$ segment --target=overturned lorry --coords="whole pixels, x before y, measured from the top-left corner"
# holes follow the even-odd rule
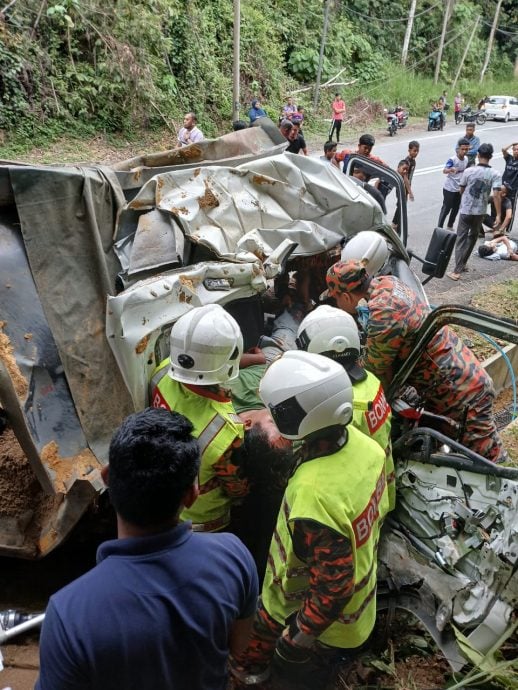
[[[272,281],[304,261],[332,257],[336,248],[356,234],[371,229],[384,235],[390,247],[390,257],[383,269],[401,278],[424,296],[421,283],[409,265],[404,190],[397,174],[364,160],[362,165],[395,187],[403,212],[400,235],[393,232],[376,201],[345,174],[317,160],[277,152],[282,143],[271,129],[254,128],[222,137],[214,146],[217,165],[205,151],[183,152],[181,160],[165,156],[131,162],[117,170],[98,167],[42,167],[0,165],[0,402],[6,427],[0,438],[0,553],[23,558],[40,558],[57,547],[104,488],[100,476],[112,432],[127,414],[148,405],[148,383],[152,370],[168,353],[168,335],[175,320],[194,306],[217,302],[229,310],[241,325],[246,347],[254,346],[265,325],[266,296]],[[434,430],[419,427],[407,430],[394,444],[399,502],[389,521],[381,551],[380,607],[396,605],[410,610],[423,621],[456,669],[465,662],[452,634],[451,622],[465,632],[475,648],[486,652],[510,625],[518,599],[518,471],[495,466]],[[453,321],[518,342],[517,324],[462,308],[432,313],[415,345],[415,354],[446,321]],[[429,277],[442,277],[452,249],[451,235],[436,233],[422,267]],[[403,384],[412,365],[410,361],[395,383]]]

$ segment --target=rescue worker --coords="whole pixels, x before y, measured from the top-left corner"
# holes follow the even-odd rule
[[[222,386],[239,375],[239,359],[243,352],[243,338],[236,320],[220,306],[214,304],[195,308],[180,317],[170,331],[170,357],[161,362],[152,375],[150,386],[152,407],[177,411],[188,418],[194,426],[193,434],[198,440],[201,452],[201,464],[199,474],[199,496],[190,508],[184,508],[180,516],[181,520],[191,520],[195,531],[220,531],[229,524],[232,500],[246,495],[248,488],[246,480],[240,477],[239,469],[232,461],[232,450],[240,446],[244,435],[243,424],[235,412],[229,396]]]
[[[378,232],[368,230],[364,230],[356,234],[346,243],[341,252],[340,261],[346,261],[352,259],[361,261],[369,275],[373,276],[383,267],[389,256],[389,251],[387,242],[383,236]]]
[[[438,331],[429,342],[406,383],[415,388],[428,411],[445,416],[465,426],[459,442],[493,462],[502,462],[507,458],[493,418],[493,403],[495,395],[491,379],[472,352],[449,327],[445,326]],[[394,276],[370,277],[360,261],[347,261],[334,264],[327,272],[328,296],[333,297],[338,307],[352,315],[356,315],[360,300],[367,300],[367,313],[362,317],[366,334],[365,367],[377,376],[386,390],[394,375],[411,353],[416,341],[417,332],[430,312],[429,306],[407,285]]]
[[[299,351],[289,351],[271,364],[261,382],[259,395],[269,409],[280,432],[287,439],[303,441],[298,463],[288,483],[271,544],[262,595],[248,649],[231,659],[231,670],[238,688],[267,680],[271,669],[276,687],[301,690],[326,688],[340,659],[346,654],[355,655],[372,633],[376,616],[377,545],[382,521],[388,510],[384,455],[378,444],[349,424],[353,413],[353,388],[342,365],[320,355]]]
[[[380,382],[376,376],[359,365],[361,349],[358,328],[352,316],[341,310],[328,305],[321,305],[305,317],[297,332],[297,344],[299,349],[326,356],[342,365],[347,373],[353,386],[353,413],[352,424],[358,429],[378,443],[385,453],[387,485],[390,511],[395,507],[395,477],[391,443],[391,410]]]

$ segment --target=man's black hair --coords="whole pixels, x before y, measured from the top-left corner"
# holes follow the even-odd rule
[[[402,166],[407,166],[408,168],[408,161],[405,159],[401,159],[403,160],[400,160],[397,166],[397,168],[401,167]]]
[[[294,460],[292,447],[277,447],[272,445],[260,424],[256,424],[250,429],[245,431],[243,444],[233,451],[233,460],[240,468],[241,473],[249,480],[252,485],[264,488],[271,488],[284,489],[290,476]]]
[[[485,159],[491,159],[493,155],[494,150],[492,144],[488,143],[483,143],[479,146],[478,150],[478,154],[480,158],[481,157]]]
[[[200,451],[196,439],[192,436],[193,426],[187,418],[180,414],[163,409],[149,408],[126,417],[112,438],[109,451],[109,490],[111,501],[117,513],[127,522],[140,527],[159,525],[173,518],[178,511],[183,496],[192,485],[197,475],[200,461]]]
[[[360,136],[359,140],[359,144],[361,145],[374,146],[375,142],[375,139],[373,135],[369,134],[364,134]]]
[[[337,143],[332,141],[326,141],[324,145],[324,153],[326,153],[337,147]]]
[[[248,124],[246,121],[242,120],[236,120],[232,122],[233,131],[237,131],[242,130],[248,128]]]
[[[484,258],[493,254],[495,250],[491,247],[483,244],[478,247],[478,251],[480,258]]]
[[[408,147],[409,149],[414,148],[420,149],[420,144],[418,141],[414,140],[413,140],[409,142]]]
[[[470,141],[464,137],[463,137],[459,139],[457,143],[457,147],[459,147],[465,145],[470,146]]]

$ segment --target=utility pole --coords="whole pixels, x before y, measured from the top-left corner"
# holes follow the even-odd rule
[[[320,84],[321,79],[324,51],[326,43],[328,25],[330,4],[331,0],[324,0],[324,14],[322,36],[320,48],[319,60],[317,72],[313,105],[313,111],[315,112],[318,105]]]
[[[234,4],[233,43],[233,97],[232,120],[234,121],[239,119],[240,102],[240,0],[233,0]]]
[[[434,84],[437,84],[439,79],[441,63],[444,45],[447,27],[448,23],[453,7],[455,0],[446,0],[446,7],[443,22],[442,30],[438,52],[436,65],[434,79]]]
[[[462,57],[452,86],[452,90],[454,90],[457,82],[459,78],[466,58],[471,44],[475,35],[481,17],[479,14],[477,17],[470,36],[467,43]]]
[[[409,46],[413,25],[414,19],[417,0],[411,0],[408,21],[405,33],[402,51],[401,62],[403,66],[406,64],[408,53]]]
[[[492,25],[487,47],[486,56],[481,71],[480,76],[479,83],[482,83],[486,71],[489,63],[495,35],[498,23],[499,15],[502,3],[502,0],[498,0]]]

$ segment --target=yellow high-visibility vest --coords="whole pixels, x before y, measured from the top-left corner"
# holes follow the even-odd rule
[[[352,547],[354,570],[354,592],[339,617],[317,638],[321,643],[340,648],[356,648],[366,641],[374,626],[376,613],[377,546],[382,522],[389,509],[385,470],[385,455],[377,443],[353,427],[348,426],[348,442],[334,454],[309,460],[300,465],[288,483],[272,540],[262,594],[263,604],[271,616],[281,624],[285,623],[288,617],[301,608],[310,584],[308,567],[294,552],[291,533],[293,522],[297,520],[315,521],[347,537]]]
[[[153,407],[162,407],[180,413],[189,419],[194,427],[193,436],[197,438],[201,453],[201,463],[199,473],[199,496],[190,508],[184,508],[180,516],[180,520],[192,520],[194,529],[202,531],[212,531],[221,529],[229,524],[231,500],[224,492],[213,466],[237,439],[244,439],[244,427],[239,417],[235,413],[232,403],[219,401],[196,394],[181,383],[172,379],[168,374],[170,362],[168,357],[154,371],[150,382],[151,394],[151,403]]]

